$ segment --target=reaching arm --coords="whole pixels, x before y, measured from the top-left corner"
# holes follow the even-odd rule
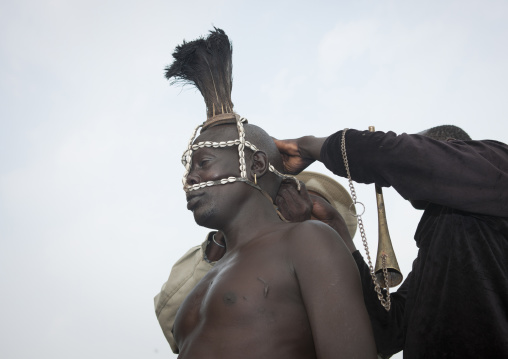
[[[497,141],[437,141],[421,135],[413,135],[363,131],[347,130],[346,135],[346,147],[351,176],[356,182],[367,183],[375,183],[381,186],[393,186],[405,199],[431,202],[469,212],[506,217],[508,216],[508,146]],[[342,130],[328,138],[322,147],[321,158],[324,164],[336,174],[342,176],[346,175],[341,154]]]
[[[292,233],[290,254],[303,299],[308,315],[317,355],[319,359],[338,358],[376,358],[376,350],[370,322],[363,300],[362,289],[357,268],[348,250],[336,232],[328,226],[316,221],[308,221],[297,225]]]
[[[350,171],[353,180],[362,183],[375,183],[384,187],[393,186],[406,200],[430,202],[473,213],[508,217],[508,145],[495,141],[437,141],[421,135],[414,135],[364,131],[348,130],[346,134],[346,148]],[[299,169],[303,160],[315,159],[323,162],[331,171],[340,176],[346,177],[341,150],[342,130],[325,139],[308,136],[293,140],[276,140],[276,144],[280,151],[286,167]],[[319,156],[316,149],[320,148]]]
[[[316,160],[320,160],[320,153],[322,146],[326,139],[327,138],[319,138],[312,136],[306,136],[298,139],[290,140],[281,140],[273,139],[280,152],[283,160],[285,171],[290,174],[298,174],[311,164]]]

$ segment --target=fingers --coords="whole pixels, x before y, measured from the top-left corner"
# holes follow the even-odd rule
[[[280,211],[285,218],[292,222],[299,222],[310,219],[311,215],[310,214],[312,210],[312,202],[303,182],[299,193],[294,182],[295,181],[284,181],[281,185],[275,201]]]
[[[298,174],[311,164],[315,159],[309,158],[305,158],[301,156],[299,143],[300,139],[295,139],[279,140],[272,137],[272,138],[278,149],[280,153],[286,173],[293,174]]]
[[[299,155],[298,148],[298,146],[296,140],[291,139],[287,140],[279,140],[272,137],[277,147],[281,153],[293,156],[298,155]]]

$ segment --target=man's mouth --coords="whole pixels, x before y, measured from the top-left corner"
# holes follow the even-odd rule
[[[199,201],[201,196],[204,194],[203,192],[199,193],[188,192],[186,197],[187,201],[187,208],[188,210],[192,210]]]

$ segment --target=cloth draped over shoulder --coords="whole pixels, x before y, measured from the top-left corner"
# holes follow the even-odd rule
[[[204,259],[205,251],[208,240],[215,232],[212,232],[207,235],[207,238],[201,245],[193,247],[182,257],[173,266],[168,279],[163,285],[160,293],[155,296],[154,300],[155,312],[160,325],[165,336],[173,352],[178,354],[178,348],[173,336],[172,329],[175,319],[177,311],[184,299],[213,266],[216,262],[209,262]]]
[[[346,134],[346,147],[351,176],[354,181],[362,183],[374,183],[386,187],[391,186],[406,199],[430,202],[424,212],[414,237],[419,250],[411,272],[396,293],[392,293],[392,309],[386,313],[375,295],[367,266],[358,251],[353,254],[361,273],[365,302],[372,322],[378,352],[388,355],[404,350],[404,358],[508,358],[508,145],[495,141],[436,141],[424,136],[414,135],[348,130]],[[342,130],[327,139],[322,148],[321,158],[326,167],[339,176],[346,176],[340,149]]]

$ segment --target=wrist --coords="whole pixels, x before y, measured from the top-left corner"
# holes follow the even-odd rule
[[[302,137],[301,142],[299,145],[300,153],[303,157],[319,161],[321,161],[321,157],[320,155],[322,147],[327,137],[304,136],[306,137]]]

